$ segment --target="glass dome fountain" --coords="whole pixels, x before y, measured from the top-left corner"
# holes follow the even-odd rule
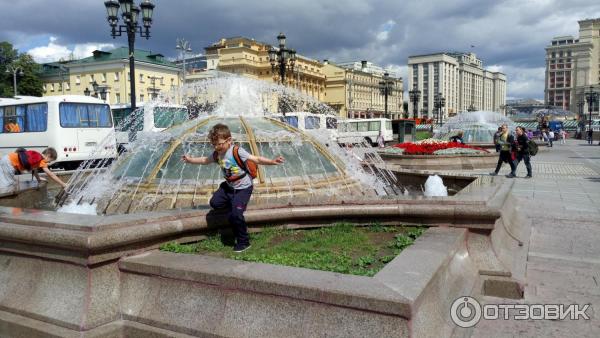
[[[463,139],[465,143],[482,144],[493,144],[493,140],[494,134],[502,124],[508,124],[509,131],[513,132],[516,126],[513,121],[500,113],[489,111],[474,111],[461,113],[449,119],[439,130],[434,136],[435,139],[448,140],[460,131],[463,131]]]
[[[208,207],[208,201],[223,179],[218,165],[197,165],[184,163],[181,159],[183,154],[211,157],[214,150],[208,139],[208,132],[214,124],[223,123],[229,126],[234,142],[255,155],[272,158],[282,154],[286,163],[276,166],[259,166],[258,176],[254,181],[254,192],[250,204],[271,206],[295,204],[316,204],[375,196],[397,195],[401,190],[395,186],[395,176],[383,169],[383,161],[370,146],[349,148],[339,146],[324,130],[314,133],[303,131],[281,122],[281,118],[267,112],[281,110],[282,102],[296,106],[283,108],[288,111],[309,110],[324,114],[332,114],[331,108],[295,90],[261,81],[235,77],[206,80],[184,87],[182,91],[165,96],[150,105],[164,105],[184,96],[191,111],[189,120],[160,132],[139,132],[127,151],[104,170],[84,171],[90,164],[84,165],[69,181],[70,203],[95,205],[97,213],[106,214],[125,213],[193,207]],[[129,118],[143,121],[143,108]],[[371,165],[365,166],[357,157],[358,151],[363,159],[368,158]],[[131,125],[132,121],[121,122]]]

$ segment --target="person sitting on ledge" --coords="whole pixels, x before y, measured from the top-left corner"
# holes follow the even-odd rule
[[[458,131],[458,133],[450,138],[450,142],[454,142],[464,144],[463,137],[463,131]]]

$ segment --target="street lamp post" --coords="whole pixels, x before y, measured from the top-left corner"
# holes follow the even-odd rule
[[[414,89],[409,91],[409,98],[412,103],[413,101],[413,119],[415,119],[417,117],[418,113],[418,104],[420,97],[421,92],[415,87]]]
[[[289,49],[285,47],[286,41],[286,36],[281,32],[277,37],[279,45],[278,49],[271,47],[269,51],[269,58],[274,75],[277,70],[278,71],[282,86],[285,85],[285,79],[287,70],[288,71],[293,74],[295,62],[296,62],[296,51],[293,49]]]
[[[93,95],[88,87],[87,89],[87,86],[84,90],[84,95],[102,99],[104,101],[106,101],[107,95],[107,91],[108,87],[103,85],[100,85],[94,80],[92,84],[92,87],[94,91]]]
[[[443,121],[442,113],[442,109],[445,105],[445,99],[439,92],[435,94],[434,99],[434,107],[437,111],[437,123],[441,124]]]
[[[183,84],[185,84],[186,72],[185,61],[186,63],[186,57],[187,53],[191,53],[192,51],[190,42],[182,38],[178,38],[176,41],[176,49],[181,51],[182,57],[182,78]]]
[[[5,72],[8,73],[12,73],[13,75],[13,80],[14,96],[16,97],[18,93],[17,90],[17,73],[19,76],[23,76],[24,74],[23,70],[21,66],[12,65],[8,65]]]
[[[109,0],[104,3],[107,10],[107,19],[111,28],[111,35],[113,39],[125,33],[127,34],[129,51],[130,83],[130,92],[131,107],[132,111],[136,109],[135,78],[135,67],[134,48],[136,32],[143,38],[149,39],[150,35],[149,29],[152,23],[152,17],[155,6],[148,0],[144,0],[139,7],[131,0]],[[120,8],[122,18],[124,25],[118,25],[119,20],[117,16]],[[142,14],[143,28],[138,23],[138,16],[141,10]]]
[[[379,88],[381,95],[384,95],[384,117],[387,118],[388,116],[388,96],[393,89],[394,87],[394,81],[389,77],[389,73],[385,72],[387,73],[384,73],[382,81],[379,82]]]
[[[585,92],[585,97],[588,104],[589,120],[589,129],[588,133],[592,132],[592,116],[593,106],[595,102],[598,102],[598,93],[593,91],[593,87],[590,86],[588,92]],[[589,141],[590,145],[591,143],[592,145],[593,141],[591,138]]]

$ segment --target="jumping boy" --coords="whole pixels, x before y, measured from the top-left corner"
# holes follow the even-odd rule
[[[17,186],[16,174],[31,171],[36,178],[38,182],[47,181],[39,176],[37,172],[39,168],[45,172],[47,176],[64,188],[67,186],[62,180],[49,170],[48,163],[56,160],[57,156],[57,152],[54,148],[50,147],[44,150],[41,154],[36,151],[28,150],[21,148],[17,149],[17,151],[4,156],[0,160],[0,188],[8,188]]]
[[[187,155],[182,155],[182,160],[187,163],[204,165],[213,163],[217,163],[221,168],[225,181],[221,183],[219,188],[213,195],[209,203],[213,209],[228,209],[228,221],[232,225],[236,241],[234,252],[242,252],[250,247],[248,232],[243,214],[250,199],[253,189],[253,183],[246,164],[249,161],[263,165],[276,165],[284,163],[284,158],[279,156],[274,159],[268,159],[264,157],[251,155],[241,147],[233,146],[230,129],[225,124],[216,124],[210,131],[208,137],[215,150],[211,157],[191,157]],[[234,147],[237,151],[238,157],[244,165],[240,166],[234,155]]]

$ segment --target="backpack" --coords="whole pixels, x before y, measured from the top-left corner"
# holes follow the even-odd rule
[[[258,165],[255,161],[248,160],[244,163],[239,155],[239,145],[234,145],[232,152],[235,160],[238,166],[244,170],[248,174],[249,174],[252,179],[256,178],[258,174]],[[218,162],[218,155],[217,151],[213,151],[213,158],[215,162]]]
[[[538,145],[532,140],[528,140],[529,155],[534,156],[537,154],[538,150]]]
[[[43,160],[43,156],[39,152],[30,150],[26,150],[25,148],[19,147],[15,151],[18,155],[19,161],[22,167],[28,171],[31,171],[35,167]]]

